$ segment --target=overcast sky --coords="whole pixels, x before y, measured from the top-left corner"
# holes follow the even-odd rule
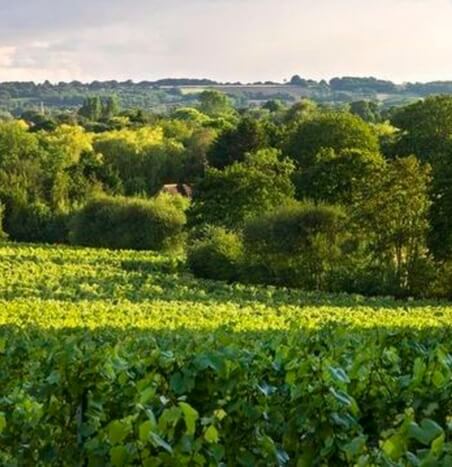
[[[400,82],[452,79],[452,0],[0,0],[0,81],[13,80],[58,81],[62,80],[125,79],[141,80],[168,77],[206,77],[223,81],[283,80],[297,73],[304,77],[318,79],[349,75],[382,77]]]

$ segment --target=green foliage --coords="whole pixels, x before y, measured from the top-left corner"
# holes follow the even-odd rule
[[[7,235],[4,231],[3,221],[4,219],[4,207],[0,202],[0,241],[3,240],[7,239]]]
[[[104,133],[95,138],[93,144],[95,151],[102,154],[105,166],[118,175],[124,190],[124,194],[130,196],[142,194],[154,195],[161,189],[165,182],[174,182],[182,178],[182,171],[184,164],[184,146],[176,140],[164,138],[163,129],[159,127],[143,127],[137,130],[117,130]]]
[[[284,122],[290,127],[294,127],[304,121],[312,118],[317,115],[319,110],[316,103],[311,100],[304,98],[292,105],[287,111],[284,117]]]
[[[434,163],[432,169],[432,174],[433,178],[431,186],[430,195],[432,202],[432,206],[430,210],[429,221],[431,227],[428,240],[429,246],[436,258],[444,260],[448,258],[452,258],[452,165],[450,161],[452,160],[452,149],[449,155],[449,160],[445,157],[441,160]]]
[[[195,276],[208,279],[231,281],[238,280],[240,273],[240,269],[244,254],[242,243],[240,236],[221,227],[208,226],[205,230],[201,239],[196,240],[188,249],[187,256],[187,263],[189,268]]]
[[[231,114],[233,110],[230,99],[224,94],[220,92],[213,90],[207,90],[202,92],[199,96],[199,108],[200,112],[205,114],[211,117],[217,117],[223,115]]]
[[[387,299],[368,300],[355,296],[312,294],[287,289],[252,287],[198,280],[170,268],[174,259],[143,252],[3,245],[0,249],[0,459],[1,465],[50,465],[64,463],[79,465],[332,465],[450,465],[452,450],[450,423],[452,307],[432,302],[398,302]],[[146,263],[153,274],[123,268],[131,264]]]
[[[396,146],[395,150],[397,154],[405,155],[414,154],[418,156],[421,160],[431,162],[445,153],[450,153],[451,147],[452,121],[452,96],[443,95],[439,96],[430,97],[405,107],[402,107],[395,112],[391,119],[391,123],[395,126],[400,129],[400,138]]]
[[[196,108],[185,107],[179,108],[175,110],[172,114],[173,118],[189,122],[200,124],[207,124],[212,120],[208,116],[204,114]]]
[[[371,123],[377,123],[380,119],[379,105],[375,102],[371,101],[359,100],[361,101],[355,101],[350,104],[350,112],[355,115],[359,116],[361,118],[365,121]]]
[[[294,196],[294,187],[291,180],[294,167],[291,161],[281,158],[278,151],[271,149],[265,149],[252,154],[248,154],[243,162],[230,165],[223,170],[211,168],[207,170],[205,176],[196,188],[194,195],[194,203],[190,214],[192,224],[200,224],[204,223],[222,225],[228,227],[234,227],[243,224],[246,219],[258,216],[286,202]]]
[[[63,211],[53,210],[42,202],[24,203],[17,201],[10,205],[9,209],[10,211],[5,224],[7,232],[11,240],[26,242],[55,243],[66,243],[68,240],[69,227],[68,226],[70,215]]]
[[[437,277],[435,282],[433,286],[433,291],[434,295],[440,297],[452,300],[452,259],[443,263],[437,272]]]
[[[325,289],[327,285],[328,275],[341,258],[341,251],[340,247],[345,233],[346,215],[342,209],[336,206],[306,203],[294,203],[290,206],[281,208],[252,220],[245,225],[244,232],[244,239],[247,257],[261,265],[268,271],[260,280],[264,282],[268,280],[286,285],[297,286],[309,289]]]
[[[22,121],[0,122],[0,197],[5,203],[8,197],[15,197],[24,200],[32,199],[40,195],[42,188],[43,182],[42,178],[41,153],[38,139],[35,134],[30,133],[27,125]]]
[[[353,211],[353,218],[362,234],[376,261],[387,266],[386,270],[394,273],[390,280],[395,288],[404,288],[409,287],[410,279],[410,271],[414,270],[413,266],[426,252],[426,235],[428,227],[428,212],[431,204],[428,195],[430,179],[430,166],[421,164],[415,156],[397,159],[387,164],[373,179],[373,183],[363,182],[355,197]]]
[[[378,152],[379,148],[377,136],[369,125],[360,118],[346,112],[326,112],[312,118],[304,121],[295,128],[290,137],[287,147],[287,153],[295,159],[302,168],[307,168],[314,164],[316,155],[323,149],[330,148],[339,154],[342,150],[349,149],[357,149],[374,153]]]
[[[4,207],[4,229],[13,240],[63,243],[67,239],[66,216],[99,195],[149,197],[157,195],[165,184],[190,184],[195,197],[189,221],[196,230],[210,224],[238,231],[247,223],[293,201],[295,184],[296,198],[343,205],[349,215],[347,230],[353,233],[342,246],[341,267],[321,277],[322,288],[363,293],[425,296],[444,289],[435,285],[438,269],[452,257],[452,190],[451,99],[445,95],[427,99],[402,109],[380,110],[371,102],[375,89],[382,89],[389,84],[372,79],[344,79],[318,83],[296,77],[299,86],[286,86],[289,97],[282,92],[256,94],[253,99],[269,101],[265,108],[256,107],[235,111],[227,97],[215,89],[196,94],[201,89],[154,88],[147,83],[107,83],[42,85],[5,83],[0,85],[0,102],[14,100],[17,106],[15,114],[22,114],[26,122],[0,119],[0,202]],[[264,282],[291,283],[290,269],[278,268],[273,271],[261,263],[249,265],[241,280],[258,277]],[[335,111],[306,99],[299,100],[290,108],[281,104],[293,103],[301,88],[307,88],[311,97],[323,92],[322,103],[330,99],[327,94],[333,92],[345,110],[352,94],[360,90],[349,111]],[[77,106],[87,98],[79,116],[75,111],[59,112],[29,110],[33,92],[53,102],[55,106]],[[147,110],[159,104],[158,113],[140,110],[136,105],[145,98]],[[139,229],[128,232],[124,226],[122,240],[126,245]],[[155,86],[178,86],[191,82],[168,80]],[[248,87],[242,96],[235,96],[235,105],[246,105]],[[65,103],[58,101],[70,88],[76,94]],[[400,162],[395,155],[405,155],[414,151],[419,153]],[[165,114],[163,100],[170,99],[171,109]],[[136,101],[127,90],[140,88]],[[19,105],[16,101],[24,91],[27,97]],[[432,173],[416,160],[430,163]],[[203,80],[196,83],[207,87],[215,83]],[[319,287],[315,280],[310,282],[309,288]],[[329,246],[325,241],[321,248],[327,253]],[[411,93],[420,87],[407,85]],[[127,110],[120,113],[119,100]],[[272,147],[280,149],[286,160]],[[436,82],[434,89],[444,89]]]
[[[297,197],[301,199],[308,198],[331,203],[351,204],[355,197],[355,193],[359,186],[371,184],[386,162],[380,154],[361,150],[352,149],[344,150],[338,154],[331,149],[321,150],[316,156],[315,163],[306,169],[302,169],[296,174],[295,181],[297,189]]]
[[[71,223],[70,239],[72,243],[87,246],[100,246],[114,249],[159,250],[179,242],[186,219],[184,211],[186,207],[179,197],[174,195],[159,195],[158,197],[148,200],[136,198],[114,197],[101,197],[88,202],[75,216]]]
[[[225,130],[218,138],[212,146],[208,154],[208,161],[210,166],[221,169],[235,162],[243,162],[245,158],[246,154],[257,151],[267,146],[268,141],[265,129],[259,121],[249,117],[242,118],[237,127]]]
[[[120,105],[118,97],[119,96],[113,95],[105,98],[102,104],[102,118],[106,120],[112,119],[112,118],[117,116],[120,112]]]
[[[97,121],[101,118],[102,114],[102,102],[100,96],[95,96],[86,98],[82,106],[77,113],[83,117],[90,121]]]

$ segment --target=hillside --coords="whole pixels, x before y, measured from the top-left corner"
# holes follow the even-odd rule
[[[188,104],[196,99],[196,94],[206,89],[213,88],[226,93],[234,98],[236,106],[241,107],[252,105],[261,105],[270,99],[279,99],[290,104],[302,97],[308,97],[320,103],[338,105],[364,99],[378,101],[387,106],[403,104],[430,95],[445,93],[452,94],[452,82],[408,83],[401,85],[373,78],[334,78],[328,82],[322,81],[306,80],[295,75],[288,83],[265,82],[249,83],[221,83],[206,79],[166,79],[154,81],[144,81],[136,83],[130,80],[123,82],[112,81],[83,83],[77,81],[53,84],[47,81],[40,84],[29,82],[8,82],[0,83],[0,111],[13,113],[15,116],[29,109],[71,109],[79,107],[88,96],[117,94],[124,109],[137,108],[158,111],[165,111],[170,107]]]

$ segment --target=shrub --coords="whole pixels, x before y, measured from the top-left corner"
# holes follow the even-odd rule
[[[70,237],[71,243],[87,246],[117,249],[153,250],[159,250],[171,246],[176,246],[181,238],[182,231],[186,221],[184,210],[185,206],[178,196],[170,195],[161,195],[152,199],[147,199],[103,196],[89,201],[74,217],[71,223]]]
[[[445,298],[452,301],[452,260],[447,260],[449,261],[444,262],[439,270],[438,275],[433,287],[433,292],[436,297]]]
[[[0,202],[0,240],[3,240],[7,238],[7,236],[3,229],[3,224],[4,208],[2,204]]]
[[[312,289],[324,289],[327,284],[327,276],[341,255],[340,245],[345,229],[346,214],[340,207],[332,205],[306,203],[295,203],[248,222],[245,227],[244,232],[245,248],[250,255],[248,261],[252,263],[253,259],[258,264],[265,265],[261,272],[266,270],[270,277],[260,277],[261,281],[301,287]]]
[[[41,202],[27,203],[26,202],[11,202],[9,212],[5,219],[5,227],[8,234],[12,240],[21,242],[58,243],[66,243],[68,240],[68,221],[69,215],[65,212],[52,210],[49,206]]]
[[[195,241],[188,250],[187,262],[190,269],[197,277],[219,280],[233,281],[238,279],[243,253],[243,248],[242,241],[239,235],[220,227],[209,226],[206,230],[204,237]]]

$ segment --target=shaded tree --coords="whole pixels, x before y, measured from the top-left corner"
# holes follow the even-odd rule
[[[220,92],[213,90],[207,90],[202,92],[199,96],[199,110],[203,113],[209,116],[214,117],[233,112],[233,108],[231,104],[230,99],[224,94]]]
[[[363,235],[363,239],[371,250],[374,260],[382,266],[390,281],[395,281],[394,285],[402,289],[409,287],[410,276],[419,260],[427,253],[426,244],[426,236],[428,229],[428,213],[431,203],[428,195],[431,176],[430,166],[424,165],[414,156],[399,158],[386,164],[371,181],[362,181],[360,189],[356,191],[353,209],[353,219],[359,230],[358,235]]]
[[[345,237],[347,216],[344,210],[337,206],[304,202],[280,207],[257,218],[252,219],[246,223],[244,230],[244,242],[247,255],[251,255],[251,262],[256,261],[265,270],[263,280],[290,285],[300,286],[309,289],[323,289],[327,287],[328,275],[335,267],[341,256],[341,243]]]
[[[337,154],[333,149],[324,149],[318,153],[313,164],[309,167],[298,172],[295,177],[295,182],[297,190],[297,198],[301,199],[306,198],[332,203],[350,205],[353,201],[355,193],[359,186],[372,184],[384,166],[386,160],[378,153],[373,153],[365,150],[351,149],[346,149]]]
[[[221,134],[212,146],[208,154],[208,162],[213,167],[221,169],[235,162],[240,162],[244,160],[247,153],[256,151],[263,148],[267,145],[267,137],[265,129],[262,123],[250,117],[244,117],[235,128],[227,129]]]
[[[92,96],[94,97],[89,97],[85,99],[81,108],[79,109],[78,114],[90,121],[97,121],[101,118],[102,114],[102,104],[101,100],[99,96]]]
[[[105,98],[102,102],[102,118],[108,120],[116,116],[120,113],[120,105],[118,96],[114,95]]]
[[[373,101],[362,100],[358,100],[360,101],[355,101],[350,104],[350,112],[354,115],[356,115],[363,119],[365,122],[375,123],[380,120],[380,116],[378,104]]]

